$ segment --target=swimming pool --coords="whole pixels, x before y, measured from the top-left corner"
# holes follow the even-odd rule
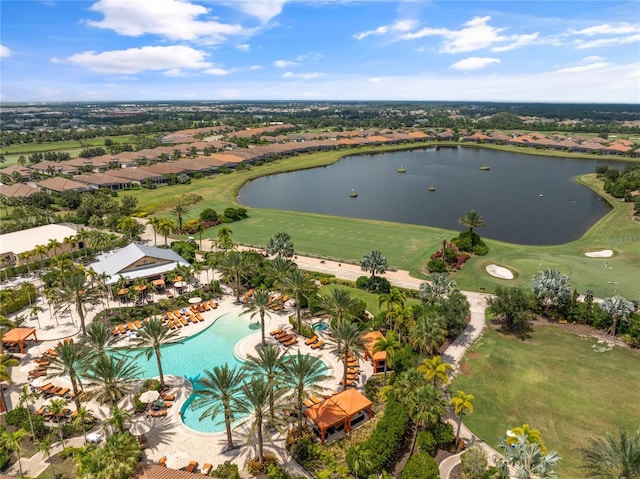
[[[227,363],[230,368],[244,364],[234,356],[233,351],[235,344],[248,335],[256,333],[256,325],[247,318],[242,318],[233,313],[227,313],[217,318],[214,323],[199,333],[184,339],[177,343],[162,347],[162,365],[165,376],[170,375],[181,376],[190,380],[195,390],[199,389],[197,382],[202,375],[202,371],[209,370]],[[193,410],[190,406],[196,395],[192,394],[181,408],[182,422],[188,427],[197,431],[210,433],[223,432],[225,429],[222,412],[217,416],[215,422],[210,419],[199,420],[202,410]],[[141,370],[140,378],[158,377],[159,373],[155,353],[148,361],[145,354],[136,357],[140,350],[117,351],[132,359]]]

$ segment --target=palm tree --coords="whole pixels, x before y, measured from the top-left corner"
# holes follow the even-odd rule
[[[291,270],[284,279],[283,289],[295,300],[296,306],[297,330],[301,332],[301,306],[302,298],[304,297],[308,298],[316,289],[315,285],[306,272],[296,268]]]
[[[248,416],[245,422],[251,425],[249,431],[248,438],[251,439],[255,434],[257,437],[258,460],[260,464],[264,464],[264,443],[263,439],[265,418],[269,415],[269,404],[272,390],[275,398],[275,405],[276,409],[280,409],[284,407],[278,403],[278,399],[282,396],[283,392],[282,388],[274,388],[274,385],[255,375],[248,383],[244,383],[241,388],[241,393],[245,400],[239,403],[240,412]],[[270,423],[273,427],[277,424]]]
[[[417,369],[424,374],[427,381],[432,381],[433,386],[436,387],[440,385],[445,386],[449,383],[450,379],[448,373],[449,371],[453,370],[453,366],[451,364],[443,362],[441,356],[435,356],[429,359],[424,359],[422,364]]]
[[[171,211],[177,217],[179,226],[179,230],[182,231],[183,223],[183,215],[184,217],[187,213],[188,215],[188,210],[185,204],[181,202],[176,202],[178,203],[175,203]]]
[[[504,437],[498,445],[498,450],[504,455],[506,460],[498,464],[498,473],[503,477],[509,477],[509,466],[514,469],[518,478],[530,478],[535,477],[546,478],[557,477],[555,471],[558,461],[562,458],[554,451],[547,454],[542,452],[539,444],[528,442],[524,435],[520,435],[516,439],[515,443],[507,443]]]
[[[446,331],[442,326],[443,322],[443,318],[439,316],[427,314],[422,314],[416,321],[414,326],[409,333],[409,343],[422,354],[426,354],[431,357],[444,342],[446,338]]]
[[[112,234],[101,230],[94,230],[90,232],[90,236],[88,242],[91,248],[96,250],[103,251],[109,248],[112,244],[114,240]]]
[[[570,293],[569,276],[561,273],[559,269],[546,269],[537,273],[533,278],[533,290],[535,295],[543,306],[547,309],[551,306],[557,306],[569,299]]]
[[[57,240],[53,238],[48,241],[47,246],[48,251],[53,250],[53,254],[56,255],[59,248],[61,248],[62,244]]]
[[[379,352],[385,352],[386,356],[384,367],[384,376],[383,385],[386,385],[387,377],[387,371],[389,366],[393,366],[393,362],[395,354],[396,349],[398,349],[401,345],[399,341],[396,338],[394,331],[389,331],[385,338],[384,336],[380,338],[375,342],[373,350],[374,353]]]
[[[367,471],[371,469],[372,462],[371,457],[371,449],[367,448],[363,443],[358,443],[351,448],[352,460],[350,465],[350,469],[355,479],[359,479],[359,475],[362,470]]]
[[[26,265],[28,274],[30,275],[31,273],[29,263],[30,263],[30,259],[33,255],[33,251],[25,251],[18,254],[18,257],[21,264],[23,263]]]
[[[9,451],[17,454],[18,458],[20,477],[24,477],[21,462],[22,443],[24,439],[28,434],[24,429],[19,428],[13,432],[7,430],[3,430],[0,439],[0,444]]]
[[[382,308],[385,304],[387,307],[387,312],[389,313],[394,311],[397,306],[404,307],[406,300],[406,294],[397,288],[393,287],[390,292],[385,294],[381,294],[378,296],[379,302],[379,308]]]
[[[419,295],[423,303],[428,304],[434,304],[443,298],[448,296],[456,289],[455,282],[449,278],[448,273],[433,273],[431,276],[431,283],[424,283],[420,285],[420,290]]]
[[[77,409],[81,407],[79,399],[79,376],[85,372],[88,366],[90,358],[89,350],[83,342],[80,343],[72,341],[62,341],[55,347],[56,355],[52,357],[50,365],[48,369],[48,376],[53,377],[68,376],[72,385],[73,397],[74,402]]]
[[[462,422],[462,417],[465,413],[472,414],[474,410],[472,401],[476,398],[470,394],[466,394],[461,390],[457,390],[457,396],[452,398],[449,403],[453,407],[454,413],[458,418],[458,424],[455,442],[456,449],[458,446],[460,437],[460,433]]]
[[[277,232],[270,238],[266,247],[265,248],[269,255],[276,255],[280,257],[286,257],[288,258],[294,256],[294,245],[289,234],[285,232]]]
[[[272,421],[275,421],[275,396],[274,392],[281,384],[281,375],[284,370],[284,358],[287,353],[276,346],[270,344],[260,349],[256,348],[258,356],[248,355],[246,363],[244,365],[245,370],[253,376],[261,376],[265,381],[275,385],[274,390],[270,393],[269,402],[269,410]]]
[[[469,228],[469,234],[472,238],[473,228],[477,228],[484,227],[486,223],[482,216],[481,216],[477,210],[471,209],[463,216],[458,219],[458,224],[465,226]]]
[[[38,451],[45,453],[48,459],[48,461],[51,467],[52,477],[56,479],[56,475],[52,460],[51,459],[51,450],[53,446],[53,432],[51,432],[38,439],[35,439]]]
[[[161,218],[157,216],[152,216],[154,217],[149,218],[148,223],[152,227],[154,235],[154,246],[157,246],[157,241],[158,227],[160,223]]]
[[[539,446],[542,453],[546,455],[547,449],[543,443],[541,434],[539,430],[532,428],[526,423],[521,426],[516,427],[512,429],[512,435],[507,436],[505,440],[507,444],[512,444],[516,445],[518,442],[520,436],[524,437],[527,443],[535,443]]]
[[[402,398],[403,403],[407,409],[407,412],[412,421],[421,427],[435,426],[446,413],[446,403],[440,390],[430,384],[424,384],[417,387],[413,387],[408,393],[406,397]]]
[[[618,295],[606,298],[600,303],[600,308],[612,318],[612,325],[608,332],[615,336],[616,334],[618,322],[624,321],[628,321],[635,310],[633,303]]]
[[[323,309],[327,311],[337,322],[347,319],[350,320],[354,318],[351,312],[357,303],[356,300],[351,297],[351,292],[344,287],[340,286],[331,290],[329,295],[323,298],[322,305]]]
[[[113,356],[106,355],[97,357],[95,361],[88,370],[84,374],[89,381],[89,385],[96,388],[95,395],[101,403],[109,402],[111,404],[115,404],[126,394],[132,392],[133,387],[133,383],[140,375],[140,371],[138,367],[126,357],[117,358]]]
[[[44,310],[41,306],[36,303],[30,308],[30,313],[32,317],[36,319],[38,323],[38,327],[41,329],[40,323],[39,320],[39,313],[44,312]]]
[[[113,341],[114,336],[108,326],[103,322],[94,320],[87,329],[87,333],[82,339],[82,341],[92,353],[98,356],[106,354],[106,351]]]
[[[44,260],[45,256],[47,256],[49,249],[44,245],[36,245],[34,249],[34,253],[38,255],[39,255],[41,264],[40,265],[41,269],[44,265]]]
[[[90,410],[85,407],[81,407],[76,409],[76,413],[73,422],[74,427],[78,428],[81,427],[84,435],[85,443],[87,442],[86,428],[86,424],[91,420],[94,414]]]
[[[227,363],[220,366],[215,366],[212,371],[204,371],[204,376],[198,380],[199,387],[196,391],[197,396],[191,405],[192,409],[197,409],[201,407],[206,408],[200,417],[201,421],[206,418],[213,420],[222,412],[224,416],[224,420],[227,437],[227,451],[234,449],[233,440],[231,430],[231,422],[235,419],[235,415],[240,411],[240,405],[241,401],[239,396],[245,376],[245,373],[241,370],[236,368],[230,369]]]
[[[104,422],[111,427],[113,433],[114,429],[121,433],[125,432],[124,425],[132,419],[132,415],[127,409],[121,408],[116,404],[112,404],[110,408],[110,417]]]
[[[297,265],[290,259],[279,256],[271,261],[268,265],[268,269],[271,275],[274,279],[276,284],[280,287],[280,292],[281,298],[284,294],[283,287],[285,279],[291,270],[297,268]]]
[[[346,320],[344,320],[336,324],[331,341],[336,344],[333,349],[342,359],[344,368],[343,379],[346,389],[347,380],[348,358],[353,355],[360,359],[364,351],[364,343],[361,337],[361,334],[356,323]]]
[[[387,313],[387,318],[394,322],[390,325],[392,330],[396,331],[398,334],[398,340],[402,343],[402,331],[410,329],[413,324],[413,310],[412,306],[401,307],[397,305],[392,313]]]
[[[85,253],[85,257],[88,257],[88,253],[87,242],[90,237],[90,233],[87,229],[81,228],[80,230],[76,232],[76,236],[75,237],[78,242],[78,248],[82,247],[84,249]]]
[[[612,479],[635,478],[640,477],[640,430],[632,434],[620,428],[619,437],[607,433],[604,439],[589,438],[589,447],[578,449],[582,457],[582,463],[581,467],[585,472],[587,478],[598,479]]]
[[[31,407],[32,401],[40,397],[38,393],[34,391],[32,391],[29,385],[25,384],[22,388],[19,403],[21,407],[26,403],[26,406],[30,428],[32,438],[36,438],[33,422],[31,414]]]
[[[298,350],[297,355],[288,357],[284,361],[284,367],[286,378],[286,382],[292,389],[292,393],[296,407],[296,414],[298,418],[298,433],[302,432],[303,403],[304,399],[315,393],[320,393],[323,389],[320,384],[328,380],[329,376],[324,373],[324,364],[319,358],[309,355],[303,354]]]
[[[20,365],[19,360],[8,354],[2,354],[0,357],[0,412],[6,411],[6,402],[4,398],[4,389],[1,383],[6,382],[11,385],[12,381],[11,374],[9,370],[10,367],[14,367]]]
[[[56,419],[59,435],[63,450],[65,446],[64,439],[62,428],[62,423],[60,419],[64,414],[64,411],[68,403],[65,399],[60,398],[58,399],[52,399],[47,407],[48,412],[52,414]]]
[[[176,343],[179,339],[179,331],[169,329],[167,325],[163,323],[162,319],[158,317],[153,317],[148,321],[144,322],[143,327],[137,330],[139,337],[134,340],[134,344],[139,347],[145,348],[144,353],[148,361],[155,352],[160,379],[161,389],[165,390],[165,385],[161,357],[161,346]]]
[[[265,315],[269,317],[268,309],[271,305],[271,300],[269,292],[264,289],[258,289],[251,296],[243,306],[244,310],[241,314],[251,313],[250,318],[251,320],[257,315],[259,316],[261,328],[261,339],[263,349],[266,345],[265,336]]]
[[[219,266],[224,275],[233,278],[234,291],[236,295],[236,301],[240,303],[240,281],[242,273],[246,265],[245,258],[239,251],[231,251],[223,257]]]
[[[98,292],[95,287],[91,284],[87,270],[81,267],[77,267],[67,273],[63,273],[61,287],[59,291],[61,300],[70,303],[75,303],[77,313],[79,317],[81,326],[82,334],[86,335],[85,315],[86,311],[84,303],[88,301],[96,300]]]
[[[136,437],[128,433],[118,433],[108,437],[103,447],[84,446],[75,457],[77,471],[76,475],[77,479],[127,479],[131,477],[140,460],[140,446]]]
[[[386,258],[382,255],[380,251],[376,250],[372,250],[364,255],[360,261],[360,264],[362,271],[369,272],[371,273],[371,288],[375,288],[375,274],[384,274],[388,267],[388,262]]]
[[[230,227],[223,225],[217,231],[217,239],[215,243],[217,248],[227,252],[235,248],[235,244],[232,239],[232,231]]]
[[[116,227],[118,231],[123,232],[130,241],[133,239],[133,235],[137,230],[138,226],[138,222],[134,218],[130,216],[126,216],[119,221]]]
[[[167,238],[168,240],[168,235],[172,233],[175,227],[175,225],[171,219],[164,217],[158,221],[157,230],[158,233],[163,235],[164,239],[164,245],[166,249],[168,245]]]

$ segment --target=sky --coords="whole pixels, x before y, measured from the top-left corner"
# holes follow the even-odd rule
[[[640,103],[640,1],[539,1],[315,0],[4,0],[0,2],[0,102],[46,101],[237,100],[355,100],[494,101],[577,103]]]

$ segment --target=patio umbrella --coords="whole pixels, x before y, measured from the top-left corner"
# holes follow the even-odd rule
[[[180,288],[185,287],[187,283],[183,281],[176,281],[174,284],[174,286]]]
[[[168,468],[175,469],[180,469],[189,465],[190,460],[188,455],[184,452],[178,451],[178,452],[167,454],[167,458],[166,465]]]
[[[137,422],[133,424],[129,430],[131,434],[136,436],[140,436],[144,435],[149,432],[151,428],[150,424],[149,424],[145,422]]]
[[[139,400],[144,403],[149,403],[153,402],[159,398],[159,392],[157,391],[151,390],[147,390],[140,395]]]

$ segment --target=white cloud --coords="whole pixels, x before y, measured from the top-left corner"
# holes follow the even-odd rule
[[[596,62],[585,65],[581,65],[572,67],[568,67],[557,70],[556,73],[582,73],[590,71],[599,70],[606,68],[610,66],[610,64],[606,62]]]
[[[591,63],[600,61],[604,60],[604,58],[599,56],[589,56],[584,58],[580,61],[583,63]]]
[[[630,35],[632,36],[621,37],[603,38],[586,42],[579,40],[574,41],[577,49],[598,48],[596,47],[619,45],[631,43],[640,42],[640,34]]]
[[[417,26],[417,22],[414,20],[402,20],[393,24],[380,26],[375,29],[366,31],[352,35],[358,40],[361,40],[369,36],[376,35],[383,35],[391,33],[398,33],[407,32],[411,30]]]
[[[508,38],[513,38],[514,40],[511,44],[503,46],[499,46],[491,48],[491,51],[496,52],[500,52],[509,51],[521,47],[530,43],[538,39],[539,33],[538,32],[531,34],[518,35]]]
[[[459,61],[453,64],[450,68],[455,70],[466,71],[471,71],[481,69],[486,67],[492,64],[498,64],[501,62],[499,58],[481,57],[470,57]]]
[[[253,65],[248,68],[251,70],[259,70],[263,68],[261,65]]]
[[[204,73],[217,76],[225,76],[232,72],[231,71],[223,69],[219,67],[213,67],[205,70],[204,69]]]
[[[7,47],[3,45],[0,45],[0,58],[4,58],[12,56],[11,55],[11,50]]]
[[[246,33],[242,26],[238,25],[226,24],[211,20],[201,21],[195,18],[211,13],[209,9],[183,0],[128,1],[116,0],[100,0],[91,6],[90,10],[101,13],[105,16],[101,21],[87,20],[88,25],[99,28],[112,30],[121,35],[130,36],[140,36],[144,34],[156,34],[174,40],[186,40],[191,41],[204,38],[211,42],[222,42],[227,36]]]
[[[179,68],[175,68],[166,71],[162,74],[168,77],[185,77],[188,75]]]
[[[249,44],[241,44],[236,46],[237,49],[243,52],[247,52],[250,51],[251,47]]]
[[[145,47],[122,50],[109,51],[98,53],[91,51],[80,53],[67,58],[67,61],[87,68],[95,72],[108,73],[120,73],[131,74],[143,71],[169,71],[183,69],[204,69],[213,67],[212,63],[204,61],[206,55],[205,52],[184,46],[145,46]]]
[[[274,61],[273,65],[278,68],[287,68],[293,66],[299,65],[299,63],[291,61],[285,60],[278,60]]]
[[[571,34],[578,35],[592,36],[597,35],[621,35],[640,32],[640,24],[621,23],[617,25],[605,24],[598,25],[578,30],[570,30]]]
[[[309,80],[318,78],[322,77],[326,75],[325,73],[318,72],[302,73],[286,72],[283,74],[283,78],[294,79],[298,79]]]
[[[222,2],[226,5],[237,9],[248,15],[258,18],[261,22],[266,23],[274,17],[280,14],[284,5],[289,0],[233,0],[230,2]]]

